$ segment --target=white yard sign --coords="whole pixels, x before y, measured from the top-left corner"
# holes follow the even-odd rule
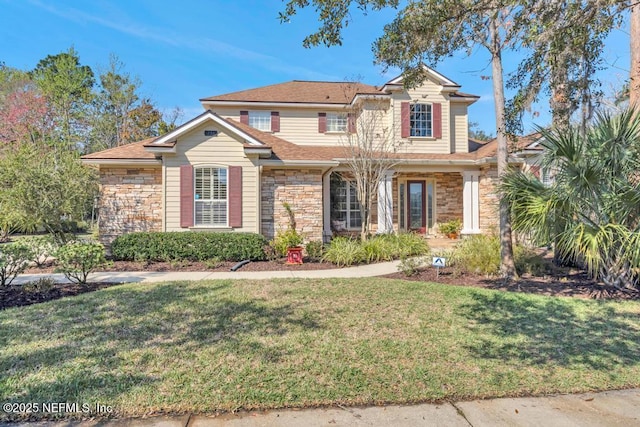
[[[435,267],[445,267],[446,263],[446,258],[442,257],[433,257],[432,260],[432,266]]]

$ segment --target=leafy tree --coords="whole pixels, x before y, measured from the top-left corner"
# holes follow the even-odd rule
[[[124,65],[116,56],[112,54],[107,70],[100,74],[100,91],[96,94],[93,105],[93,115],[90,146],[86,151],[92,151],[119,146],[128,143],[158,135],[162,126],[169,126],[163,120],[162,114],[155,108],[150,98],[141,98],[139,93],[142,83],[139,78],[133,77],[124,70]]]
[[[72,149],[83,143],[86,137],[89,104],[94,96],[92,91],[95,81],[93,72],[89,66],[80,65],[80,59],[73,47],[67,51],[56,55],[49,55],[40,61],[30,75],[45,96],[55,114],[59,119],[59,139],[65,148]]]
[[[479,128],[479,124],[476,122],[469,122],[469,137],[476,140],[481,141],[489,141],[495,138],[494,136],[486,133],[485,131]]]
[[[554,126],[565,129],[569,126],[571,115],[582,105],[582,120],[583,126],[591,116],[593,98],[599,98],[601,93],[596,90],[598,83],[594,75],[601,65],[605,38],[620,21],[622,16],[619,12],[626,2],[611,0],[595,0],[550,2],[543,0],[527,0],[521,2],[527,13],[520,15],[520,21],[514,24],[522,28],[521,36],[522,46],[528,53],[508,82],[508,86],[519,91],[510,104],[510,124],[516,132],[519,128],[518,116],[542,93],[550,94],[549,101]]]
[[[68,151],[47,150],[33,145],[24,145],[6,153],[0,160],[0,206],[12,213],[12,219],[23,229],[43,227],[59,242],[65,242],[69,222],[83,220],[91,206],[98,189],[95,171],[81,164],[76,153]]]
[[[41,142],[50,131],[52,126],[50,111],[46,102],[40,91],[31,81],[27,73],[17,69],[8,67],[0,64],[0,140],[2,148],[22,142]]]
[[[599,114],[593,126],[585,135],[580,127],[572,127],[566,130],[548,130],[540,128],[545,149],[542,166],[554,171],[555,177],[553,184],[546,187],[530,174],[519,171],[512,171],[503,178],[502,189],[505,198],[510,201],[515,230],[530,234],[534,241],[541,244],[556,240],[556,249],[562,256],[575,262],[584,263],[593,277],[617,288],[638,288],[640,275],[640,182],[637,177],[640,166],[640,117],[630,109],[617,116]]]

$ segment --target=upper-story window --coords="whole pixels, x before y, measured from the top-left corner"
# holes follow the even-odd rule
[[[327,132],[346,132],[348,127],[348,115],[345,113],[327,113],[326,119],[327,121]]]
[[[432,108],[431,104],[421,104],[417,103],[415,104],[411,104],[410,109],[410,136],[425,137],[432,137]]]
[[[249,111],[248,116],[248,124],[252,127],[259,130],[264,131],[271,131],[271,111]]]
[[[195,190],[194,194],[195,198],[195,226],[205,226],[222,227],[227,226],[228,199],[227,194],[227,169],[215,167],[198,167],[194,169],[195,181]]]

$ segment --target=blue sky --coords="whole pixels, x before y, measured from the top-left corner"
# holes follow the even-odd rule
[[[365,83],[380,84],[395,76],[399,70],[388,70],[385,75],[382,67],[373,64],[372,42],[382,34],[384,24],[390,22],[395,15],[394,9],[371,13],[366,16],[354,11],[353,21],[344,33],[344,43],[340,47],[303,49],[301,40],[318,26],[313,9],[302,11],[290,23],[280,24],[278,14],[285,4],[279,0],[184,0],[180,2],[159,0],[56,0],[0,0],[0,60],[13,67],[31,70],[44,56],[65,51],[72,45],[78,51],[82,64],[91,66],[96,73],[107,64],[111,53],[116,54],[125,64],[128,72],[139,77],[143,82],[142,93],[154,99],[161,110],[169,110],[177,106],[184,110],[184,121],[202,112],[198,98],[292,80],[327,80],[338,81],[359,76]],[[482,50],[477,50],[468,58],[463,53],[448,59],[436,67],[438,71],[462,85],[462,91],[482,96],[469,110],[469,118],[487,132],[495,133],[491,80],[483,80],[481,76],[490,75],[489,59]],[[614,31],[608,40],[604,55],[607,69],[600,73],[605,92],[609,91],[612,85],[621,85],[629,67],[628,34],[626,21],[623,29]],[[532,130],[533,123],[544,125],[550,120],[546,103],[540,103],[525,119],[525,131]],[[517,63],[515,55],[505,55],[505,72],[514,68]]]

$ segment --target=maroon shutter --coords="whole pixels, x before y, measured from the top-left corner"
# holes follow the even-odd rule
[[[229,226],[235,228],[242,227],[242,167],[238,166],[230,166],[228,169],[228,187],[229,215]]]
[[[437,139],[442,138],[442,103],[433,103],[432,106],[433,112],[432,110],[433,116],[433,137]]]
[[[326,129],[327,125],[326,120],[326,113],[318,113],[318,132],[321,133],[326,133]]]
[[[240,111],[240,122],[248,125],[249,121],[249,115],[248,111]]]
[[[408,138],[410,135],[410,107],[409,102],[401,102],[401,138]]]
[[[183,228],[187,228],[194,225],[194,187],[193,166],[189,165],[180,165],[180,226]]]
[[[274,132],[280,132],[280,119],[279,112],[275,111],[271,111],[271,131]]]
[[[347,119],[348,125],[348,132],[351,133],[355,133],[356,131],[356,126],[355,117],[353,113],[348,113]]]

